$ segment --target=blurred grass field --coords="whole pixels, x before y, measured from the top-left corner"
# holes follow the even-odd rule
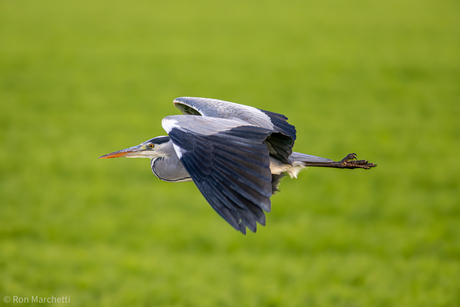
[[[73,306],[460,306],[460,160],[460,4],[456,1],[279,1],[36,1],[0,1],[0,297],[69,296]],[[299,131],[295,150],[338,160],[352,151],[380,166],[370,171],[307,169],[295,180],[284,179],[280,193],[272,198],[272,212],[267,215],[267,226],[243,237],[214,212],[192,183],[168,184],[155,179],[145,159],[96,160],[100,155],[140,143],[157,135],[164,135],[160,122],[165,115],[178,114],[171,101],[178,96],[214,97],[286,114]]]

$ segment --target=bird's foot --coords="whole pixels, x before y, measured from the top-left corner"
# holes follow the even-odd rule
[[[340,161],[341,168],[351,168],[349,169],[358,168],[369,169],[377,166],[377,164],[371,163],[366,160],[357,160],[357,154],[355,153],[350,153],[344,158]]]

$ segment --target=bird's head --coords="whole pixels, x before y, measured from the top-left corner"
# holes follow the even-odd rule
[[[123,157],[130,158],[147,158],[152,159],[161,157],[165,157],[171,153],[172,146],[170,140],[169,136],[160,136],[154,138],[135,146],[117,151],[99,157],[99,159],[103,159]]]

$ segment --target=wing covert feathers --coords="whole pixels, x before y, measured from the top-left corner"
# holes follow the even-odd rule
[[[180,149],[181,161],[202,194],[211,205],[229,224],[242,233],[246,233],[246,227],[255,232],[257,228],[257,222],[264,226],[266,221],[264,211],[270,212],[271,208],[270,197],[272,193],[272,177],[269,166],[270,162],[267,146],[264,142],[271,132],[267,129],[253,126],[241,126],[241,122],[228,120],[219,121],[219,130],[214,119],[199,117],[194,117],[192,124],[187,116],[173,116],[165,119],[174,121],[174,125],[165,124],[172,128],[168,133],[174,144]],[[209,131],[202,130],[210,124],[212,125]]]
[[[174,105],[186,116],[168,116],[163,121],[163,126],[170,136],[177,154],[184,166],[203,195],[215,210],[231,225],[242,233],[246,233],[246,227],[255,233],[257,224],[265,225],[265,211],[269,212],[271,208],[270,197],[277,188],[280,177],[273,178],[271,174],[269,155],[286,164],[291,164],[290,158],[296,135],[296,130],[294,126],[290,125],[284,115],[248,106],[215,99],[188,97],[181,97],[174,100]]]

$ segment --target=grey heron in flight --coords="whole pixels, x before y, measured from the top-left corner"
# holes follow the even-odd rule
[[[265,212],[270,212],[271,206],[270,197],[277,191],[280,180],[286,175],[296,177],[301,170],[307,167],[326,167],[348,169],[360,168],[369,169],[377,165],[364,160],[358,160],[355,153],[348,154],[344,159],[337,161],[292,151],[296,135],[296,128],[287,122],[287,116],[239,104],[214,99],[187,97],[174,99],[174,104],[184,115],[167,116],[162,121],[162,126],[169,136],[161,136],[153,138],[136,146],[103,155],[100,159],[122,157],[151,159],[151,170],[161,180],[169,182],[180,182],[193,181],[205,198],[218,214],[222,216],[231,226],[245,235],[247,228],[256,233],[257,222],[262,225],[266,224]]]

